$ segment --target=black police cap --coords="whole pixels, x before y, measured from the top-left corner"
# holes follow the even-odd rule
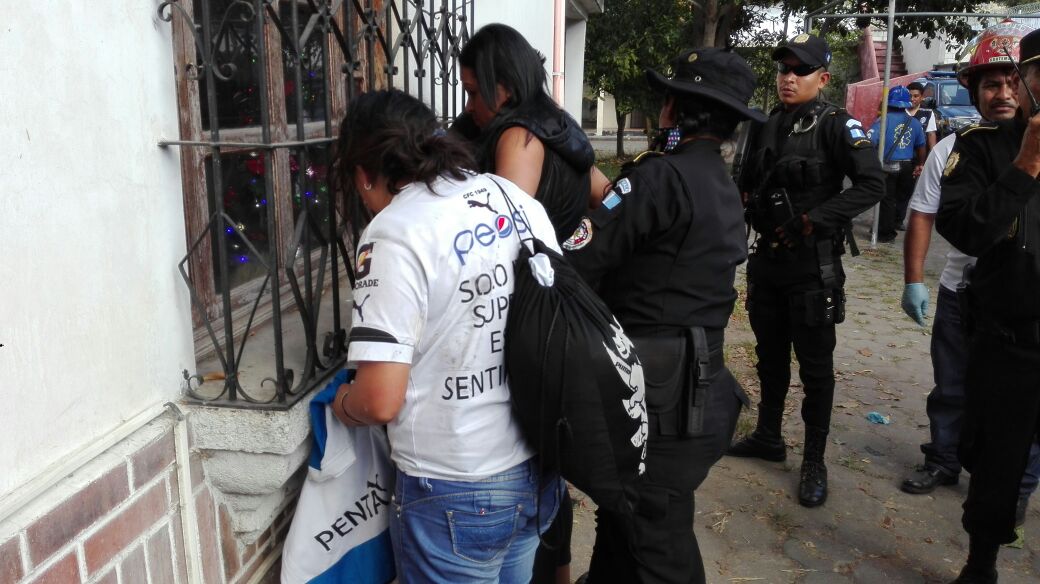
[[[665,75],[651,69],[646,70],[647,81],[652,88],[659,91],[707,98],[728,107],[744,117],[762,122],[768,118],[762,112],[748,107],[748,103],[753,95],[757,81],[753,72],[744,59],[732,51],[710,47],[686,51],[670,61]]]
[[[814,35],[803,33],[794,37],[773,51],[772,56],[773,61],[779,61],[789,54],[793,55],[805,65],[829,67],[832,57],[829,47],[826,41]]]

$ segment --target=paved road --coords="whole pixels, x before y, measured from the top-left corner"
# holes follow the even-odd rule
[[[932,385],[928,332],[906,318],[899,306],[902,283],[902,237],[892,244],[846,260],[848,306],[846,322],[839,326],[835,359],[837,379],[833,424],[826,457],[831,485],[829,501],[819,509],[804,509],[795,501],[803,431],[799,415],[800,385],[793,382],[783,429],[792,455],[785,464],[723,457],[698,492],[695,525],[710,583],[944,583],[955,577],[967,555],[967,538],[960,525],[961,504],[967,492],[966,476],[957,487],[941,487],[931,495],[906,495],[897,488],[903,476],[922,460],[918,445],[928,437],[925,398]],[[1035,499],[1025,525],[1026,537],[1023,549],[1002,548],[998,565],[1001,583],[1040,582],[1040,501]],[[753,338],[743,309],[736,310],[727,337],[728,362],[757,404],[757,382],[753,367]],[[592,502],[583,500],[576,509],[572,572],[575,577],[586,571],[593,541],[594,519]],[[941,240],[932,245],[927,265],[929,288],[934,296],[947,245]],[[891,417],[891,425],[875,425],[865,419],[872,410]],[[737,432],[752,430],[753,420],[745,411]],[[867,241],[865,223],[857,223],[858,241]]]

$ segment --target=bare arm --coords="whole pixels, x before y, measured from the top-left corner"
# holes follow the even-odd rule
[[[333,404],[333,410],[338,419],[348,426],[383,425],[394,419],[403,405],[411,366],[407,364],[388,362],[360,362],[358,366],[354,382],[340,386]]]
[[[495,162],[495,173],[511,181],[532,197],[536,194],[540,181],[545,154],[544,146],[540,140],[523,127],[513,126],[503,132],[496,145]]]
[[[930,240],[935,219],[935,213],[927,213],[911,210],[904,242],[904,283],[923,283],[924,262],[930,244]]]
[[[597,166],[593,165],[590,171],[590,179],[591,185],[589,201],[589,208],[592,209],[599,207],[599,206],[612,185],[611,181],[602,173]]]
[[[937,142],[937,137],[935,136],[938,134],[934,131],[926,132],[927,144],[927,150],[930,152],[935,146]]]

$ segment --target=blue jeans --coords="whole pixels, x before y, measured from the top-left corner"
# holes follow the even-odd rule
[[[920,446],[928,466],[937,466],[952,474],[957,474],[962,470],[958,458],[958,445],[960,441],[966,406],[966,375],[968,359],[968,342],[962,327],[960,309],[956,293],[940,285],[933,325],[931,347],[935,386],[928,396],[926,408],[930,426],[931,442]],[[1034,444],[1030,452],[1028,463],[1020,484],[1020,496],[1027,497],[1035,491],[1040,477],[1040,447]]]
[[[543,481],[539,480],[536,458],[492,476],[476,482],[451,481],[411,476],[398,470],[390,527],[398,579],[401,584],[424,583],[487,583],[528,584],[531,579],[535,552],[539,543],[539,535],[546,530],[556,514],[565,483],[555,474]]]

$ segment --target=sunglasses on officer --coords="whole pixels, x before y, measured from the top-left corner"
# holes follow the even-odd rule
[[[806,64],[790,65],[781,61],[777,63],[777,70],[779,74],[786,74],[792,72],[797,76],[802,77],[807,76],[823,67],[820,65],[808,65]]]

